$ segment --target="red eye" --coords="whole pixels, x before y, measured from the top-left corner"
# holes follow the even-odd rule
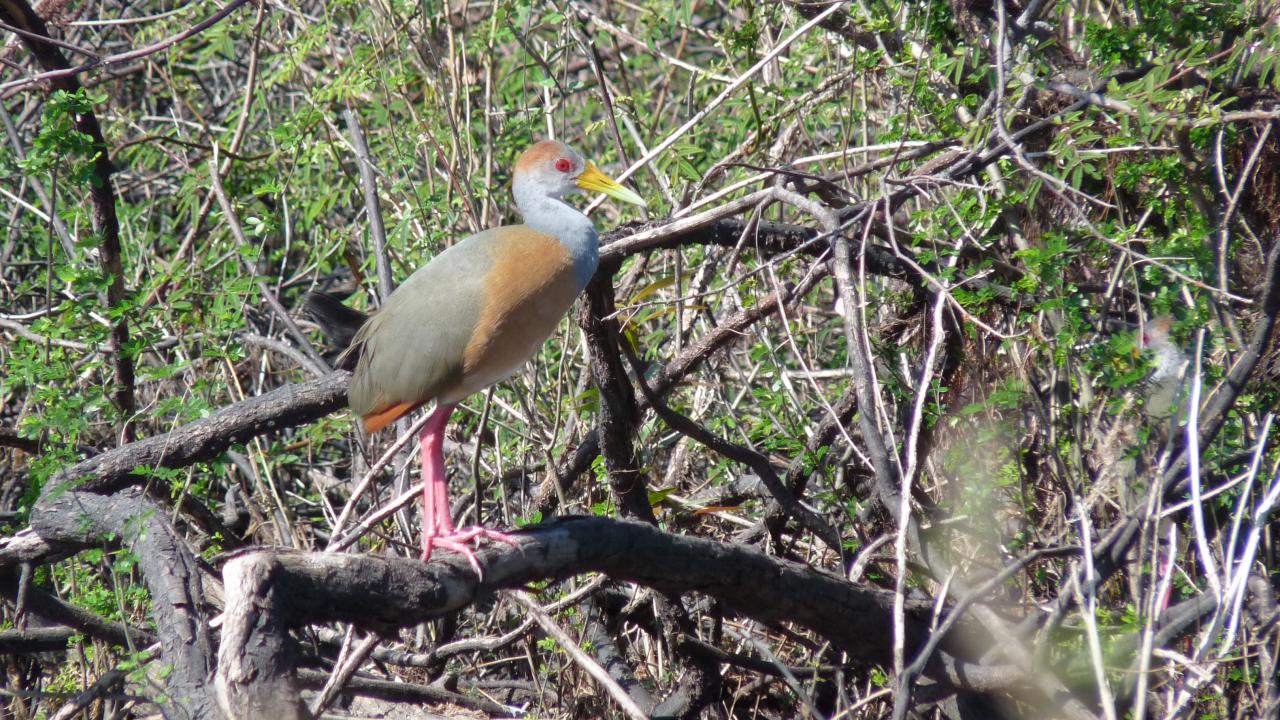
[[[567,158],[562,157],[557,160],[554,167],[559,171],[565,173],[569,172],[573,166],[572,162]]]

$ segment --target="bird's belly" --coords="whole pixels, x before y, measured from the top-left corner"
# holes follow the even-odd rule
[[[574,283],[556,282],[544,286],[540,291],[513,304],[506,312],[499,314],[502,319],[478,331],[464,354],[463,370],[460,384],[440,396],[443,402],[452,402],[484,389],[513,375],[534,355],[554,331],[560,320],[571,306],[578,292]]]

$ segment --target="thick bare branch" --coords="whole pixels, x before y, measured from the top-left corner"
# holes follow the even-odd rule
[[[228,406],[203,419],[181,427],[169,433],[135,442],[86,460],[58,474],[46,486],[45,496],[69,488],[106,494],[128,485],[146,481],[146,476],[137,474],[138,468],[178,468],[214,458],[233,444],[244,442],[255,436],[311,422],[340,408],[345,404],[349,372],[337,371],[330,375],[299,384],[283,386],[266,394]]]
[[[696,592],[718,598],[734,611],[770,623],[793,622],[820,631],[858,662],[883,662],[888,654],[890,593],[854,585],[799,564],[777,559],[744,547],[666,534],[647,524],[592,518],[570,518],[520,533],[521,546],[488,548],[480,553],[486,576],[481,585],[465,561],[449,555],[427,565],[411,560],[336,554],[250,552],[231,558],[223,569],[228,598],[219,666],[219,693],[232,717],[248,717],[265,707],[291,718],[296,688],[285,632],[293,625],[341,621],[380,631],[409,626],[469,605],[477,596],[499,588],[519,587],[535,580],[593,571],[674,594]],[[913,637],[921,637],[929,603],[911,603]]]
[[[162,661],[171,669],[164,698],[157,700],[171,717],[219,718],[212,690],[214,670],[214,644],[203,607],[204,595],[198,562],[174,528],[168,523],[166,512],[137,488],[128,488],[109,496],[75,491],[55,493],[45,497],[33,514],[32,530],[54,543],[87,545],[121,545],[133,551],[151,597],[153,618],[160,641]]]

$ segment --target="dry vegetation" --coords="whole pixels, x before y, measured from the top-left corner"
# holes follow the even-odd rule
[[[997,0],[444,2],[0,0],[0,665],[0,718],[415,716],[424,709],[450,717],[1243,718],[1279,715],[1275,505],[1280,492],[1274,411],[1280,396],[1280,149],[1277,11],[1265,0]],[[416,453],[387,451],[408,426],[366,439],[343,410],[346,378],[300,305],[308,290],[335,291],[365,310],[436,252],[475,230],[514,221],[508,168],[524,146],[545,135],[566,140],[647,197],[648,215],[607,203],[592,211],[603,240],[601,269],[576,309],[525,372],[463,405],[446,451],[459,522],[526,528],[520,548],[487,547],[483,581],[450,553],[417,563]]]

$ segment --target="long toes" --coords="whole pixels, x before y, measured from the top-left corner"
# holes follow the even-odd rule
[[[446,535],[435,535],[424,540],[423,562],[429,561],[434,547],[438,547],[453,551],[465,557],[480,579],[484,579],[483,571],[476,554],[471,546],[479,547],[482,541],[499,542],[514,547],[519,547],[520,543],[514,536],[477,526],[456,530]]]
[[[513,547],[519,547],[520,543],[518,537],[503,533],[490,531],[485,535],[489,540],[503,543]]]
[[[480,579],[483,580],[483,571],[476,555],[472,549],[462,542],[458,542],[453,535],[448,537],[439,537],[435,539],[435,543],[441,547],[448,549],[465,557]]]
[[[504,543],[513,546],[519,546],[519,542],[516,537],[499,531],[492,530],[478,526],[473,526],[461,530],[457,535],[464,535],[468,542],[474,541],[478,546],[480,539]],[[454,539],[458,539],[455,535]]]
[[[451,542],[462,543],[477,542],[487,532],[482,528],[474,527],[460,529],[446,536]]]

